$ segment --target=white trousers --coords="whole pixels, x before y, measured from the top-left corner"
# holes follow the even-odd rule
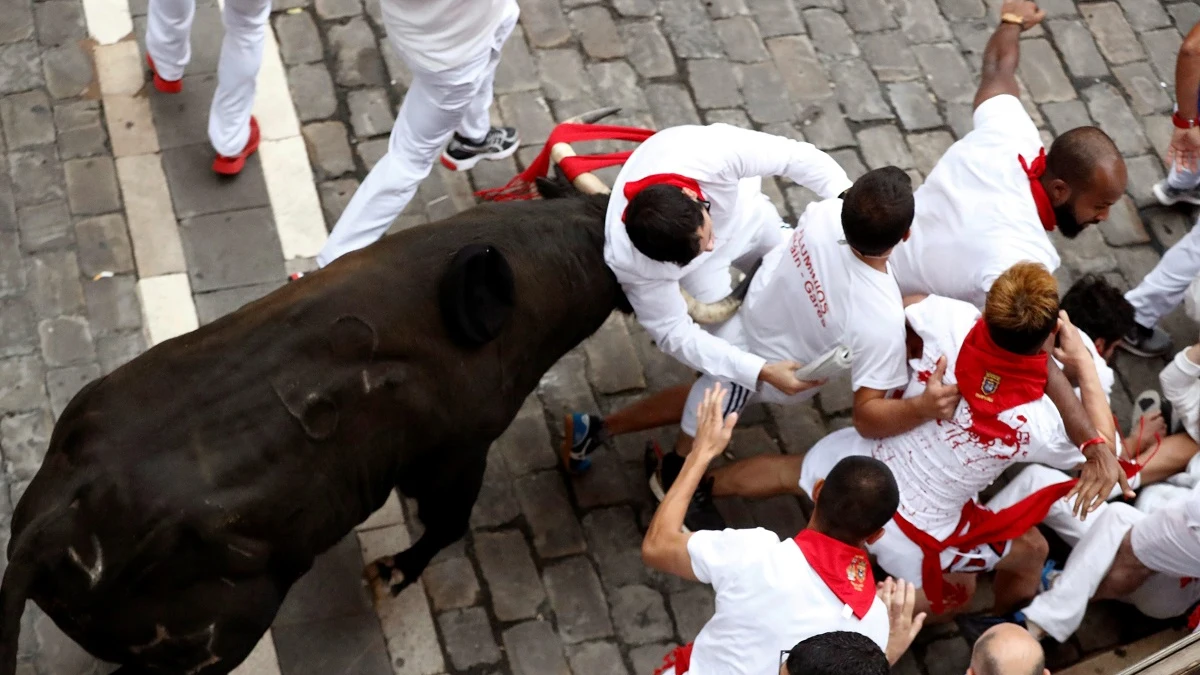
[[[1188,233],[1167,251],[1159,263],[1137,286],[1126,293],[1125,297],[1135,308],[1135,320],[1140,325],[1148,328],[1156,326],[1161,318],[1176,308],[1181,302],[1189,286],[1200,274],[1200,226],[1194,225]],[[1200,173],[1188,175],[1196,183],[1200,183]],[[1171,177],[1177,176],[1179,172],[1172,168]]]
[[[224,34],[218,69],[218,83],[210,109],[208,132],[213,149],[222,156],[233,156],[241,153],[249,139],[249,123],[254,102],[257,76],[261,63],[266,28],[272,0],[225,0],[223,12]],[[180,80],[191,55],[190,34],[195,12],[195,0],[150,0],[148,8],[146,47],[159,75],[166,80]]]
[[[403,46],[392,40],[396,51],[406,62],[413,75],[412,83],[402,102],[390,137],[388,151],[372,169],[347,206],[316,259],[322,268],[344,254],[368,246],[382,237],[415,195],[419,185],[429,174],[437,157],[456,131],[469,140],[483,140],[490,129],[489,109],[493,96],[493,83],[502,48],[519,19],[519,8],[515,1],[510,3],[489,48],[463,64],[440,72],[425,71],[406,58]],[[385,11],[385,25],[390,22]]]

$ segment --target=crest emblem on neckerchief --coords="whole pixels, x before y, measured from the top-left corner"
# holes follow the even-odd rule
[[[1001,379],[999,376],[991,372],[986,372],[980,386],[980,390],[984,396],[990,396],[996,392],[999,387]]]
[[[856,592],[863,590],[866,577],[867,561],[864,556],[859,555],[854,557],[846,569],[846,577]]]

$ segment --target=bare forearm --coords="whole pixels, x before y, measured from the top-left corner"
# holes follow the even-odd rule
[[[992,78],[1014,77],[1019,63],[1020,50],[1019,43],[1020,27],[1014,24],[1002,23],[996,29],[986,45],[982,61],[982,83],[986,83]]]
[[[1070,440],[1077,446],[1095,437],[1097,428],[1081,401],[1076,395],[1074,389],[1066,376],[1051,359],[1049,361],[1046,392],[1062,417],[1065,429]]]
[[[855,404],[853,411],[853,422],[856,430],[862,437],[875,439],[891,437],[904,433],[926,422],[929,418],[920,404],[920,398],[894,399],[876,398]]]
[[[689,503],[706,471],[708,462],[700,459],[701,453],[693,451],[687,457],[679,474],[653,516],[642,546],[643,561],[652,568],[689,577],[676,561],[673,553],[686,546],[687,535],[681,532]]]
[[[1186,119],[1192,120],[1200,116],[1198,108],[1198,99],[1200,99],[1200,23],[1197,28],[1193,28],[1181,48],[1177,58],[1175,78],[1176,95],[1179,114]]]

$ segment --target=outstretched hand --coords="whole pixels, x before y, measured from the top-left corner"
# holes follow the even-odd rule
[[[902,580],[896,581],[889,577],[877,586],[877,595],[883,602],[888,611],[889,623],[889,635],[886,653],[889,664],[895,665],[907,650],[922,628],[927,615],[923,612],[914,616],[916,590],[913,583]]]
[[[1200,161],[1200,127],[1193,127],[1188,129],[1175,129],[1167,149],[1167,155],[1168,163],[1190,172],[1195,172]]]
[[[699,458],[708,461],[722,453],[731,440],[732,431],[736,424],[739,415],[735,412],[723,417],[723,406],[728,390],[719,384],[705,390],[704,398],[698,407],[697,430],[692,451],[700,453]]]

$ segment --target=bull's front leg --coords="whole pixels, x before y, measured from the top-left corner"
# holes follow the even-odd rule
[[[419,517],[424,527],[424,534],[409,548],[401,552],[379,558],[368,565],[364,573],[373,589],[378,603],[386,589],[394,597],[417,580],[435,555],[464,536],[468,528],[470,516],[481,488],[486,467],[488,445],[481,449],[465,453],[466,460],[442,480],[429,482],[421,486],[421,491],[414,496],[417,502]]]

